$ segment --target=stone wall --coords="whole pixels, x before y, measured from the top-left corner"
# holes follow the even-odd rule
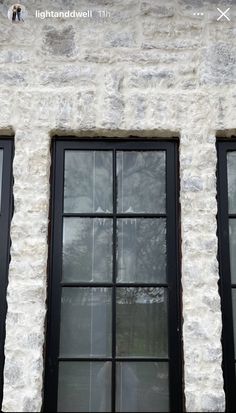
[[[180,161],[183,312],[184,384],[187,411],[224,411],[225,397],[223,392],[221,333],[222,326],[218,282],[216,219],[216,135],[230,136],[236,126],[236,8],[231,10],[232,21],[216,21],[218,0],[188,0],[24,0],[29,15],[22,24],[12,24],[6,17],[7,9],[11,2],[1,0],[0,29],[0,133],[15,136],[14,179],[15,210],[11,228],[11,259],[7,299],[8,308],[5,352],[6,356],[3,410],[7,412],[20,411],[39,411],[42,405],[44,328],[46,309],[48,238],[48,218],[50,187],[50,140],[55,133],[61,135],[123,137],[131,135],[146,137],[180,137]],[[35,19],[35,10],[69,10],[93,10],[93,19]],[[96,10],[107,10],[111,17],[101,18]],[[193,16],[193,11],[205,13],[204,17]],[[233,6],[234,0],[227,0],[227,7]]]

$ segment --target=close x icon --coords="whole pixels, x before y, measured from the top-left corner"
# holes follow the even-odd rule
[[[220,15],[219,16],[217,19],[217,21],[219,21],[225,19],[228,21],[230,21],[230,17],[228,15],[230,11],[230,7],[228,8],[224,11],[223,11],[219,8],[217,8],[218,11]]]

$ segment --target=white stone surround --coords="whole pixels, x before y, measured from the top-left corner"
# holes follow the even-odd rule
[[[216,21],[218,1],[172,0],[83,0],[79,1],[55,0],[24,0],[29,15],[24,24],[12,24],[0,13],[0,134],[15,135],[14,180],[15,209],[11,227],[12,248],[7,299],[8,307],[5,352],[4,392],[3,411],[38,412],[42,407],[44,332],[45,327],[48,248],[48,222],[50,187],[50,145],[53,134],[83,136],[105,136],[180,137],[180,161],[183,312],[184,384],[187,411],[223,411],[225,404],[221,364],[222,360],[221,333],[222,326],[218,280],[216,221],[216,135],[230,136],[236,128],[236,7],[232,12],[234,23]],[[35,10],[66,10],[70,7],[79,10],[108,10],[112,16],[105,21],[95,15],[94,20],[34,20]],[[205,18],[193,17],[191,5],[198,11],[209,11]],[[0,4],[3,14],[10,3],[4,0]],[[233,5],[234,1],[228,0],[227,5]]]

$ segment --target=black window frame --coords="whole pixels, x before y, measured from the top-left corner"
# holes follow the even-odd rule
[[[155,357],[154,361],[169,361],[170,411],[183,411],[182,356],[182,313],[180,269],[180,251],[179,234],[180,230],[179,207],[179,188],[178,139],[164,140],[132,138],[127,139],[89,138],[79,140],[72,137],[59,137],[55,136],[52,141],[51,191],[50,214],[50,238],[48,274],[49,278],[48,289],[48,308],[46,344],[43,410],[48,412],[57,411],[58,373],[58,362],[60,334],[60,316],[61,284],[62,226],[63,216],[86,216],[86,214],[63,214],[64,166],[64,150],[110,150],[114,152],[118,150],[130,151],[135,150],[149,151],[162,150],[166,152],[166,181],[167,185],[166,200],[166,214],[136,214],[137,218],[143,215],[159,217],[164,216],[167,220],[167,273],[168,280],[166,284],[155,283],[156,287],[164,286],[169,290],[168,309],[168,323],[169,357],[165,359]],[[115,369],[112,368],[112,384],[113,388],[112,411],[115,411]],[[115,335],[115,305],[113,305],[113,342]],[[93,214],[89,213],[89,217],[103,217],[103,214],[97,213]],[[113,157],[113,182],[115,181],[116,170]],[[113,203],[115,200],[115,189],[113,184]],[[130,360],[142,361],[141,357]],[[114,353],[113,349],[112,360],[115,365]],[[113,244],[113,258],[116,252]],[[128,218],[128,214],[118,214],[124,216]],[[115,289],[114,278],[113,279],[113,289]],[[137,285],[129,283],[129,287]],[[127,359],[118,357],[122,361]],[[96,361],[93,357],[90,361]],[[109,217],[109,213],[104,216]],[[150,286],[145,283],[145,287]]]
[[[232,288],[236,288],[236,284],[231,283],[230,256],[229,229],[229,218],[236,218],[236,215],[228,213],[228,190],[227,167],[227,153],[232,151],[236,152],[236,137],[232,136],[231,139],[221,139],[217,140],[217,151],[218,155],[217,174],[217,189],[218,211],[218,255],[220,276],[219,283],[219,287],[221,299],[222,317],[222,337],[223,359],[222,368],[223,366],[224,387],[226,398],[226,411],[236,411],[236,383],[235,364],[236,356],[234,350],[233,314],[232,295]]]
[[[5,137],[0,137],[0,150],[3,150],[2,180],[1,197],[0,222],[0,229],[1,233],[0,240],[0,312],[1,316],[0,321],[0,409],[2,405],[3,393],[3,374],[5,359],[4,353],[5,337],[5,324],[7,309],[7,303],[6,296],[8,281],[8,274],[10,258],[10,225],[13,209],[13,193],[12,195],[13,180],[12,167],[14,142],[13,138]]]

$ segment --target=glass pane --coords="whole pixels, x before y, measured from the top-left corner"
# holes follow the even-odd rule
[[[3,151],[1,148],[0,153],[0,209],[1,211],[1,206],[2,190],[2,178],[3,162]]]
[[[168,372],[168,363],[148,362],[119,362],[117,365],[117,388],[116,411],[119,412],[169,412],[169,395]]]
[[[233,312],[233,320],[234,336],[234,342],[235,356],[236,354],[236,289],[232,289],[232,296]]]
[[[230,252],[230,263],[231,277],[231,281],[232,283],[236,283],[236,220],[234,219],[230,219],[229,222],[229,232]]]
[[[70,218],[69,218],[64,218],[63,239],[63,281],[70,282],[112,282],[112,245],[113,223],[111,219]]]
[[[229,213],[236,213],[236,152],[228,152],[227,155],[227,160],[228,180],[228,197],[229,209]]]
[[[163,288],[117,288],[117,318],[116,322],[117,332],[117,356],[144,357],[164,357],[168,356],[168,338],[167,315],[167,291]]]
[[[135,219],[118,219],[118,282],[134,282],[151,283],[166,282],[166,219]]]
[[[164,213],[166,208],[166,183],[166,168],[165,151],[154,151],[150,152],[146,151],[142,152],[133,151],[131,152],[117,152],[117,168],[118,190],[118,212],[131,212],[154,213]]]
[[[113,190],[112,185],[112,152],[104,151],[89,151],[67,150],[65,153],[65,169],[64,210],[66,213],[93,212],[112,212],[112,194]]]
[[[67,356],[72,357],[107,356],[111,356],[111,304],[112,290],[107,288],[63,288],[62,292],[61,307],[61,321],[60,344],[60,354],[62,357]]]
[[[60,362],[59,367],[58,410],[60,412],[111,412],[111,362]]]

